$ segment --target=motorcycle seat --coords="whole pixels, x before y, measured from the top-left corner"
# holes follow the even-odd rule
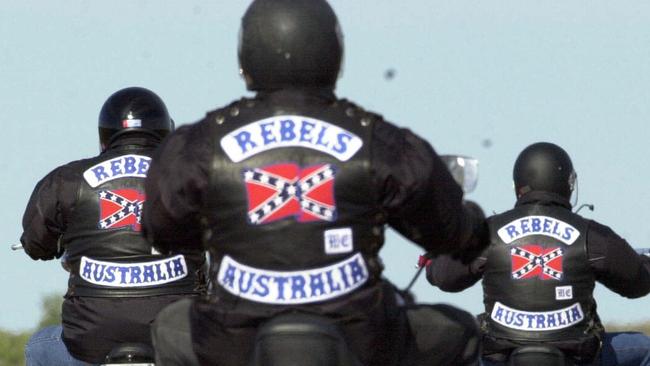
[[[359,365],[349,350],[338,327],[327,318],[315,315],[300,313],[287,313],[276,316],[262,325],[257,333],[251,366],[299,366],[355,366]]]

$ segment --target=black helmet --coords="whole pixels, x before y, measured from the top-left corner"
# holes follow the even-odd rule
[[[292,87],[321,88],[334,88],[340,70],[343,51],[343,41],[337,18],[333,10],[325,0],[255,0],[250,6],[243,17],[240,33],[239,54],[240,70],[246,80],[247,88],[254,91]]]
[[[170,117],[164,103],[160,97],[150,90],[139,87],[129,87],[116,92],[107,99],[100,112],[98,125],[99,129],[100,143],[103,151],[112,141],[126,133],[137,132],[149,134],[161,139],[174,129],[174,122]]]
[[[526,147],[519,155],[514,165],[513,176],[517,198],[530,191],[543,191],[556,193],[568,199],[570,198],[575,185],[576,175],[570,158],[566,151],[554,144],[545,142],[539,142]]]

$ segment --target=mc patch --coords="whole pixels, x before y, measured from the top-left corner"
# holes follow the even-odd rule
[[[511,257],[512,278],[517,280],[521,279],[540,278],[543,280],[561,280],[563,276],[562,262],[563,258],[564,250],[558,247],[546,248],[538,245],[530,244],[519,247],[514,247],[510,249]]]
[[[570,285],[566,286],[559,286],[555,287],[556,300],[569,300],[573,299],[573,287]]]
[[[353,233],[351,228],[341,228],[337,229],[332,229],[324,231],[324,242],[325,246],[324,250],[326,254],[336,254],[347,253],[352,252],[354,248],[353,237]]]
[[[117,190],[102,190],[98,192],[100,208],[100,217],[98,225],[100,229],[112,229],[125,227],[129,227],[134,231],[141,231],[141,215],[143,204],[145,200],[145,195],[139,191],[134,189],[121,189]]]
[[[334,187],[336,168],[328,164],[315,165],[303,168],[296,164],[290,163],[272,165],[253,169],[246,169],[242,172],[248,197],[248,221],[255,225],[262,225],[289,217],[294,217],[298,222],[327,221],[334,221],[336,217],[336,207],[334,197]]]

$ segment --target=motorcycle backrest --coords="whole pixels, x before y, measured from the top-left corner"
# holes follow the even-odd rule
[[[567,361],[563,352],[553,346],[543,345],[530,345],[528,346],[523,346],[515,349],[510,355],[508,365],[511,366],[536,366],[540,365],[549,366],[570,366],[571,364]]]
[[[109,354],[106,357],[105,363],[100,366],[126,365],[135,366],[154,366],[154,352],[152,348],[146,344],[136,343],[125,343],[113,348]]]
[[[273,318],[261,326],[256,336],[253,355],[250,365],[255,366],[361,366],[349,350],[338,327],[327,318],[316,315],[300,313],[284,313]]]

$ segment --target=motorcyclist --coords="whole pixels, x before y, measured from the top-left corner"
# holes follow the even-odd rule
[[[246,365],[259,324],[289,309],[328,316],[341,328],[353,351],[366,365],[390,365],[388,359],[395,356],[390,319],[395,306],[394,291],[381,280],[382,264],[377,254],[384,243],[384,228],[387,224],[418,245],[437,254],[471,249],[484,221],[478,206],[463,207],[462,192],[427,141],[334,94],[343,54],[343,39],[336,15],[325,0],[255,0],[243,16],[239,48],[240,69],[249,90],[256,92],[254,98],[243,98],[207,114],[199,123],[181,127],[169,137],[154,159],[146,185],[147,199],[144,218],[145,231],[161,252],[192,246],[209,249],[213,263],[211,300],[174,305],[160,314],[153,330],[158,362],[166,365],[192,362],[215,365]],[[462,331],[459,349],[451,347],[438,355],[448,357],[448,362],[462,364],[463,350],[473,327],[470,315],[468,324],[455,323]],[[458,319],[469,314],[455,310]]]
[[[70,365],[102,362],[111,349],[122,343],[139,343],[151,346],[150,324],[159,310],[176,300],[200,293],[204,286],[200,268],[205,259],[201,252],[179,248],[178,252],[164,256],[156,253],[141,234],[141,214],[144,197],[144,182],[151,160],[151,153],[174,126],[163,101],[152,91],[136,86],[117,91],[106,100],[99,115],[99,138],[102,152],[96,157],[71,162],[55,169],[41,180],[34,189],[23,217],[23,233],[20,240],[27,254],[34,260],[50,260],[59,257],[70,273],[68,288],[62,308],[62,325],[44,328],[33,335],[25,349],[27,365]]]
[[[650,338],[640,333],[605,333],[597,313],[593,291],[596,280],[616,293],[629,298],[638,298],[650,294],[650,257],[638,255],[630,245],[610,228],[572,212],[570,201],[577,177],[569,155],[560,147],[552,143],[540,142],[526,147],[519,155],[514,165],[513,176],[517,200],[514,209],[488,218],[490,244],[474,261],[464,262],[445,255],[436,257],[426,269],[429,282],[445,291],[456,292],[468,288],[482,278],[485,312],[480,318],[483,334],[483,357],[486,364],[504,363],[511,351],[518,346],[539,342],[557,347],[578,364],[589,364],[598,358],[602,347],[602,356],[599,362],[604,365],[650,365]]]

